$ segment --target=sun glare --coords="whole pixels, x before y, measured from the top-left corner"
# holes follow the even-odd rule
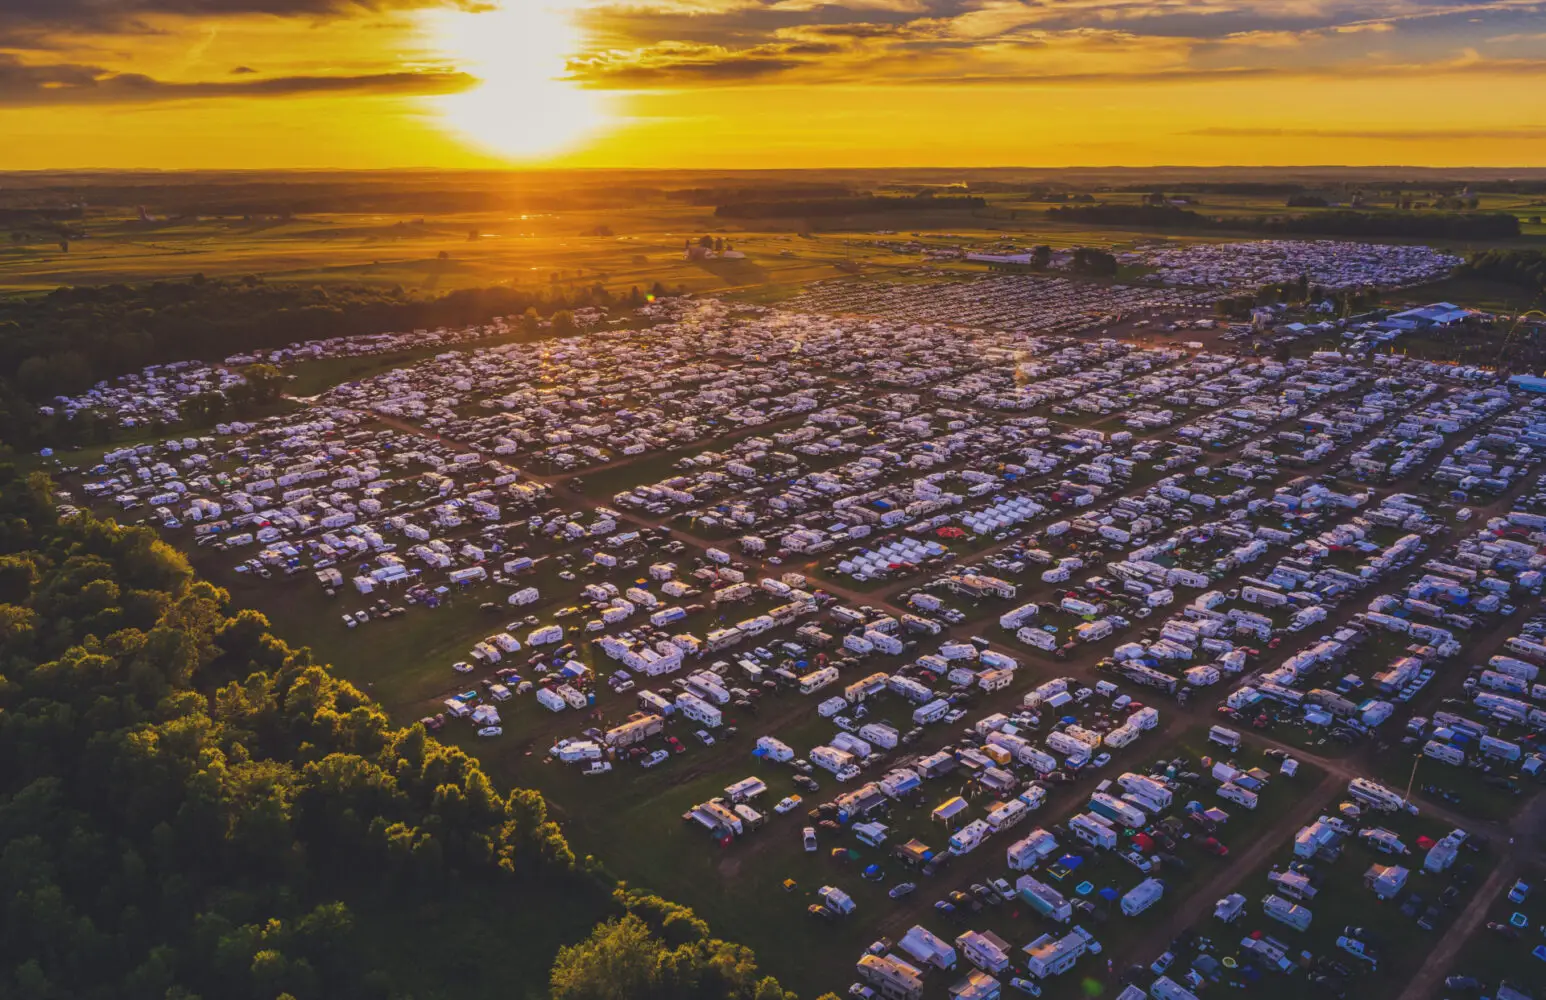
[[[438,11],[425,14],[434,44],[456,67],[482,81],[469,91],[430,99],[445,126],[470,143],[490,153],[514,160],[542,159],[569,151],[602,129],[608,118],[604,97],[563,79],[566,58],[580,49],[580,36],[568,13],[574,0],[503,0],[497,7],[475,11]]]

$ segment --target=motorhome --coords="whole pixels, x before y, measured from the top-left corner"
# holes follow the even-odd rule
[[[976,849],[993,831],[984,820],[978,819],[969,823],[949,838],[949,849],[951,854],[959,856],[967,854]]]
[[[1024,838],[1011,845],[1007,850],[1007,864],[1010,869],[1016,871],[1028,871],[1033,869],[1042,861],[1056,853],[1059,849],[1056,837],[1045,829],[1037,828]]]

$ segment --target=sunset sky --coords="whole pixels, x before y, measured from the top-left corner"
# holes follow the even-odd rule
[[[549,165],[659,167],[738,167],[1245,164],[1541,165],[1546,162],[1546,3],[1369,0],[619,0],[0,0],[0,169],[80,167],[226,168]]]

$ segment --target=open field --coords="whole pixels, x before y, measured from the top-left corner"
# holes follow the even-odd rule
[[[259,275],[270,281],[387,285],[433,293],[476,287],[562,289],[601,284],[614,291],[655,285],[737,295],[752,301],[775,301],[812,281],[860,271],[907,282],[921,266],[944,273],[963,270],[961,264],[925,262],[919,250],[974,246],[986,249],[998,241],[1048,245],[1055,250],[1083,246],[1112,250],[1243,238],[1240,229],[1162,231],[1122,225],[1084,226],[1049,218],[1045,212],[1071,202],[989,191],[980,209],[766,220],[717,217],[713,205],[587,195],[584,207],[451,211],[415,210],[409,197],[400,211],[307,210],[291,214],[241,212],[242,203],[209,201],[210,214],[163,216],[113,208],[96,209],[73,223],[67,247],[46,231],[19,227],[12,242],[0,244],[0,293],[37,293],[61,285],[146,282],[188,277]],[[1190,194],[1185,208],[1208,216],[1245,221],[1288,213],[1281,195]],[[1514,213],[1522,220],[1521,246],[1546,241],[1539,197],[1488,194],[1480,210]],[[747,256],[744,260],[683,261],[682,244],[705,234],[727,238]],[[1137,190],[1097,189],[1100,204],[1137,206],[1146,195]],[[1459,253],[1501,244],[1436,240],[1378,242],[1423,242]],[[1366,192],[1368,209],[1390,209],[1397,194]],[[1508,300],[1508,290],[1484,290],[1487,302]],[[365,200],[342,192],[334,199],[343,207]],[[1297,215],[1337,210],[1305,207]]]
[[[1486,900],[1485,920],[1481,929],[1471,936],[1456,958],[1449,974],[1475,977],[1494,990],[1502,980],[1535,996],[1546,990],[1546,958],[1533,953],[1546,944],[1546,867],[1537,864],[1525,867],[1516,873],[1529,889],[1522,903],[1511,902],[1507,897],[1515,882],[1505,879],[1495,898]]]

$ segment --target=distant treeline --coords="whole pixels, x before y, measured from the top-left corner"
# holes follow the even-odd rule
[[[1098,204],[1094,205],[1058,207],[1047,210],[1047,216],[1055,221],[1102,225],[1129,225],[1149,228],[1186,229],[1212,227],[1216,225],[1211,219],[1196,212],[1169,205]]]
[[[1463,265],[1457,270],[1458,274],[1513,284],[1538,292],[1546,293],[1546,252],[1538,250],[1492,250],[1470,255]]]
[[[1235,195],[1286,196],[1307,190],[1304,184],[1283,182],[1172,182],[1161,185],[1167,191],[1191,194],[1226,194]],[[1130,184],[1113,189],[1125,192],[1149,192],[1155,189],[1155,184]]]
[[[1474,240],[1516,238],[1520,232],[1518,217],[1505,213],[1406,213],[1344,210],[1278,217],[1212,217],[1174,206],[1104,205],[1052,208],[1046,214],[1053,220],[1084,224],[1121,225],[1169,229],[1231,229],[1270,233],[1372,237],[1417,237]]]
[[[719,205],[715,211],[717,217],[744,219],[767,218],[825,218],[853,215],[932,211],[967,211],[985,208],[987,203],[984,198],[972,196],[933,197],[927,196],[904,198],[874,196],[778,201],[759,200]]]
[[[544,294],[501,288],[459,290],[427,298],[395,287],[274,285],[252,277],[235,279],[201,279],[130,286],[63,287],[38,298],[0,299],[0,378],[15,380],[24,392],[37,398],[79,391],[98,381],[156,363],[194,358],[217,359],[236,352],[279,347],[303,340],[481,323],[502,315],[518,314],[533,306],[548,310],[598,303],[606,294],[593,287],[569,294],[559,291]]]
[[[15,446],[78,444],[102,439],[108,428],[88,415],[70,421],[42,416],[37,405],[59,395],[76,394],[97,383],[155,363],[193,359],[218,360],[234,353],[282,347],[303,340],[480,324],[499,316],[558,313],[574,307],[614,304],[612,298],[600,284],[573,291],[554,289],[539,293],[501,288],[459,290],[427,298],[395,287],[274,285],[249,277],[58,289],[39,298],[0,299],[0,440]],[[534,317],[526,318],[532,336],[538,336]],[[654,294],[667,294],[657,284]]]
[[[1255,227],[1268,232],[1347,236],[1390,237],[1419,237],[1470,240],[1506,239],[1520,236],[1518,217],[1505,213],[1419,213],[1345,211],[1326,212],[1309,215],[1262,219]]]
[[[760,201],[771,201],[850,198],[856,196],[855,190],[847,185],[792,184],[779,186],[699,187],[667,191],[665,195],[668,200],[704,207]]]
[[[85,214],[79,206],[63,206],[48,208],[0,208],[0,226],[12,226],[45,225],[59,222],[79,220]]]

